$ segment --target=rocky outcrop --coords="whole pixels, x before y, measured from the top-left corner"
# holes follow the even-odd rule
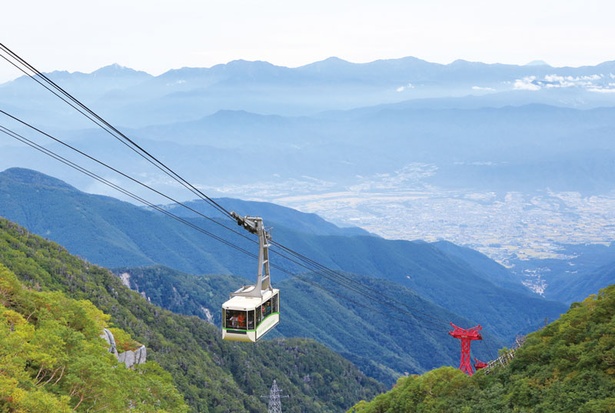
[[[109,352],[113,354],[117,357],[118,355],[116,344],[114,336],[111,331],[105,328],[101,336],[109,345]]]
[[[134,351],[130,350],[118,354],[118,360],[126,365],[127,369],[137,364],[142,364],[146,362],[146,347],[142,345],[141,347]]]
[[[115,355],[119,362],[124,363],[127,368],[130,368],[137,364],[142,364],[146,362],[147,354],[146,347],[143,345],[134,351],[130,350],[124,352],[118,353],[115,339],[113,333],[107,329],[104,329],[101,336],[109,345],[109,352]]]

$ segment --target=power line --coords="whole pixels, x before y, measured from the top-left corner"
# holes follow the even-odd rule
[[[231,213],[190,183],[143,148],[93,111],[42,73],[3,44],[0,42],[0,50],[8,54],[8,57],[4,55],[2,57],[49,91],[107,132],[154,166],[189,190],[221,212],[226,216],[231,217]]]
[[[108,180],[86,169],[48,149],[41,146],[19,134],[1,125],[0,126],[0,131],[51,157],[80,172],[85,174],[98,181],[113,188],[126,195],[180,222],[237,250],[249,256],[256,257],[256,255],[202,228],[197,225],[170,212],[158,205],[156,205]]]
[[[392,318],[400,317],[404,314],[413,318],[418,311],[390,297],[386,297],[381,292],[361,284],[357,284],[354,280],[338,271],[333,270],[275,241],[270,242],[281,250],[272,250],[272,252],[302,268],[320,275],[350,291],[354,292],[369,300],[363,301],[358,301],[348,297],[343,298],[358,307],[374,310],[380,312],[385,311],[385,305],[396,310]],[[202,228],[139,196],[75,163],[5,127],[0,126],[0,131],[104,184],[161,213],[253,258],[257,258],[256,255]],[[247,237],[242,233],[237,232],[181,202],[174,199],[134,178],[63,141],[0,109],[0,113],[60,144],[140,185],[212,222],[213,222],[234,233],[255,243],[255,241]],[[321,286],[297,274],[292,273],[279,265],[271,264],[276,269],[324,291],[329,292]],[[380,305],[370,305],[364,303],[372,303],[375,295],[378,295]],[[423,313],[423,317],[442,322],[427,313]]]
[[[5,46],[0,43],[0,49],[9,55],[10,59],[3,55],[2,57],[38,83],[131,149],[156,167],[227,216],[231,216],[231,213],[199,190],[102,118]],[[315,272],[344,287],[366,298],[372,298],[376,295],[381,299],[385,298],[388,305],[413,316],[417,309],[410,309],[404,304],[393,298],[383,297],[379,291],[357,283],[352,279],[276,242],[271,243],[281,250],[273,252],[303,268]],[[237,246],[154,204],[82,168],[35,144],[26,142],[26,139],[3,127],[3,132],[39,150],[101,182],[169,216],[250,256],[255,257],[255,255]],[[225,226],[196,210],[168,196],[146,184],[75,148],[31,125],[4,111],[0,110],[5,115],[69,148],[130,180],[203,217],[245,238],[246,236]],[[292,276],[297,276],[281,268],[274,266]],[[426,317],[437,320],[425,312]]]

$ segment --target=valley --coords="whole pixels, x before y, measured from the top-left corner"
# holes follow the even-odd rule
[[[615,238],[615,193],[588,195],[573,191],[563,191],[503,192],[438,188],[426,182],[436,168],[425,165],[411,165],[401,171],[357,180],[356,184],[343,188],[332,188],[333,184],[313,179],[280,183],[276,181],[252,185],[229,185],[223,188],[207,188],[211,192],[233,197],[240,195],[246,199],[271,202],[304,212],[317,214],[340,226],[356,226],[389,240],[422,240],[430,242],[444,240],[480,251],[513,271],[520,261],[535,260],[538,264],[534,269],[522,268],[518,274],[529,288],[541,295],[547,287],[541,273],[540,260],[552,259],[570,261],[575,259],[562,245],[609,245]]]
[[[585,198],[579,193],[558,193],[546,192],[539,194],[507,193],[502,195],[491,193],[468,193],[437,191],[377,192],[350,191],[306,196],[292,196],[276,198],[274,202],[306,212],[316,213],[339,225],[355,225],[388,239],[424,240],[429,241],[446,240],[478,250],[509,267],[516,259],[569,258],[559,252],[561,244],[609,244],[615,237],[615,195],[592,196]]]
[[[102,111],[110,121],[174,167],[209,196],[269,202],[318,215],[338,225],[359,227],[389,240],[445,240],[480,251],[517,274],[535,293],[544,294],[549,287],[548,272],[557,270],[545,260],[555,260],[574,271],[576,256],[565,245],[609,245],[615,237],[615,167],[612,131],[615,126],[613,93],[608,93],[614,62],[583,68],[495,65],[461,62],[443,66],[408,58],[357,65],[334,58],[293,70],[259,62],[238,61],[208,69],[175,70],[156,77],[116,65],[88,74],[52,73],[54,78]],[[195,198],[158,171],[78,119],[22,78],[0,86],[0,102],[37,124],[56,131],[59,137],[179,201]],[[54,176],[86,192],[106,195],[133,202],[115,191],[2,136],[0,168],[26,167]],[[89,168],[156,203],[168,202],[93,164]],[[75,155],[38,135],[37,143],[81,162]],[[32,111],[29,105],[34,98],[45,110]],[[400,85],[410,83],[414,87],[401,90]],[[247,83],[260,93],[246,91]],[[87,78],[88,88],[80,87]]]

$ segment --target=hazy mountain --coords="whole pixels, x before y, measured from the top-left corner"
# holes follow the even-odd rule
[[[31,230],[63,244],[72,252],[93,262],[110,268],[159,264],[195,274],[237,274],[252,280],[258,267],[253,257],[247,257],[241,250],[257,252],[255,242],[234,231],[240,228],[230,221],[212,221],[202,217],[190,218],[189,223],[208,231],[208,235],[176,220],[111,198],[86,194],[53,179],[28,170],[12,169],[0,174],[1,196],[7,201],[2,203],[0,213]],[[333,230],[331,225],[309,215],[255,203],[255,210],[261,212],[267,225],[271,225],[276,242],[330,269],[388,281],[411,289],[421,297],[463,318],[481,324],[497,338],[506,341],[534,328],[547,317],[556,318],[566,307],[540,298],[520,287],[520,281],[511,287],[512,277],[503,282],[505,269],[493,262],[480,268],[489,259],[473,251],[445,248],[441,245],[422,242],[392,241],[373,236],[355,235],[357,231]],[[272,247],[276,281],[312,271],[314,267],[299,266],[297,260],[288,260],[286,252]],[[252,214],[250,203],[220,199],[221,204],[246,207],[242,215]],[[215,241],[212,236],[226,240],[229,244]],[[498,268],[493,276],[488,268]],[[297,224],[305,218],[306,224]],[[178,208],[166,206],[167,210]]]
[[[265,62],[236,61],[208,68],[182,68],[156,76],[113,65],[89,74],[54,72],[48,76],[211,196],[265,200],[307,211],[315,211],[334,223],[355,224],[388,238],[446,240],[477,249],[505,264],[530,258],[534,272],[558,253],[559,244],[607,243],[615,237],[615,230],[606,225],[615,175],[615,147],[613,143],[615,93],[611,93],[615,62],[578,68],[537,65],[520,66],[458,61],[444,66],[411,57],[357,64],[333,58],[296,68],[279,67]],[[0,85],[0,107],[60,139],[57,143],[1,115],[0,124],[112,181],[126,184],[126,180],[77,155],[61,143],[67,143],[181,201],[193,197],[132,151],[74,111],[30,79],[22,78]],[[19,167],[35,169],[61,179],[86,192],[119,195],[3,134],[0,168]],[[154,263],[134,247],[130,254],[145,265]],[[564,268],[560,255],[552,268]],[[154,203],[173,202],[156,196]],[[148,192],[137,186],[133,189],[140,195]]]
[[[196,183],[218,193],[232,192],[235,196],[245,191],[252,197],[271,199],[354,189],[392,191],[432,188],[506,192],[511,191],[531,192],[549,189],[555,191],[576,191],[586,194],[604,193],[613,189],[615,152],[610,133],[615,126],[615,109],[608,108],[581,110],[544,106],[462,109],[420,109],[396,105],[349,112],[342,112],[316,118],[288,118],[277,116],[263,116],[242,112],[220,112],[197,121],[145,128],[131,134],[144,148],[154,148],[168,163],[180,165],[183,173]],[[90,130],[61,135],[78,148],[134,176],[145,176],[156,182],[160,189],[175,196],[185,197],[178,188],[165,182],[160,173],[107,134]],[[60,164],[24,146],[11,145],[2,149],[7,155],[0,163],[6,167],[17,166],[39,169],[83,188],[89,185]],[[40,142],[50,149],[82,163],[74,154],[59,145]],[[401,180],[393,185],[382,180],[397,174]],[[419,168],[413,176],[404,177],[404,169]]]
[[[591,106],[593,101],[603,102],[610,87],[609,76],[614,70],[615,62],[607,62],[593,67],[557,68],[546,65],[530,65],[522,66],[471,62],[459,60],[447,65],[437,64],[411,57],[356,64],[333,58],[296,68],[281,67],[259,61],[251,62],[239,60],[209,68],[185,68],[170,71],[156,77],[113,65],[88,74],[59,72],[47,74],[50,78],[110,119],[114,124],[133,127],[195,119],[222,109],[285,115],[313,114],[324,110],[345,109],[418,99],[491,94],[516,90],[531,90],[538,95],[556,89],[569,89],[594,91],[583,99],[568,104]],[[25,109],[33,96],[25,91],[35,91],[38,85],[22,78],[0,85],[0,103],[10,103]],[[36,101],[42,103],[50,100],[41,101],[42,94],[36,96]],[[566,104],[552,98],[548,103]],[[44,123],[51,125],[53,118],[46,118]]]

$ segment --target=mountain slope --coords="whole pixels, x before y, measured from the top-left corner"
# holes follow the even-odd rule
[[[91,196],[50,177],[42,177],[36,172],[17,168],[4,172],[0,189],[5,196],[2,208],[2,215],[26,226],[31,231],[58,242],[74,253],[84,257],[96,264],[108,267],[131,265],[148,265],[163,262],[175,268],[196,273],[204,271],[230,273],[224,266],[224,261],[232,262],[228,252],[205,236],[185,226],[178,226],[174,220],[165,218],[131,204],[102,196]],[[203,266],[195,256],[210,257]],[[206,228],[219,232],[214,224],[205,223]],[[177,234],[173,238],[167,234]]]
[[[144,298],[122,285],[121,281],[107,270],[90,264],[68,254],[64,248],[29,233],[24,228],[0,218],[0,263],[7,267],[29,288],[47,291],[61,291],[74,299],[86,299],[111,316],[111,323],[126,330],[129,334],[148,348],[148,356],[170,372],[178,388],[193,411],[239,411],[266,412],[266,405],[259,395],[267,394],[273,380],[277,380],[280,387],[294,396],[286,403],[289,411],[338,412],[368,394],[374,395],[383,389],[381,385],[363,375],[350,363],[316,342],[298,339],[269,341],[255,346],[222,342],[219,329],[197,318],[177,315],[148,303]],[[306,378],[320,374],[320,379],[306,383]]]
[[[563,277],[554,289],[553,293],[563,298],[565,302],[573,302],[577,300],[580,295],[587,295],[596,290],[597,287],[612,284],[615,280],[615,262],[611,262],[591,272],[586,274],[572,275],[568,277]]]
[[[396,284],[382,280],[348,274],[339,274],[345,285],[332,281],[333,274],[304,273],[273,284],[281,290],[281,324],[267,335],[268,339],[303,337],[317,340],[354,363],[363,373],[391,386],[399,376],[408,373],[419,373],[441,365],[455,365],[458,361],[458,343],[448,336],[449,320],[466,326],[472,322],[422,299],[413,292]],[[153,303],[178,313],[198,316],[220,325],[220,308],[230,293],[245,284],[245,280],[234,277],[210,275],[197,276],[179,273],[170,269],[159,267],[123,268],[115,271],[128,285]],[[477,349],[476,355],[484,359],[493,357],[502,343],[490,332],[485,332],[485,340]]]
[[[449,256],[436,245],[420,242],[397,241],[363,236],[344,238],[337,236],[316,237],[309,234],[292,234],[280,233],[277,241],[314,258],[319,262],[331,268],[370,277],[385,279],[410,289],[423,298],[428,300],[447,310],[480,324],[499,338],[507,342],[513,340],[515,335],[524,333],[543,323],[545,317],[556,318],[565,310],[565,306],[559,303],[545,300],[517,287],[511,289],[499,286],[467,262],[472,259],[462,260],[457,256]]]
[[[433,243],[436,248],[444,252],[451,257],[456,257],[471,267],[476,274],[498,286],[520,292],[527,292],[525,288],[519,284],[519,279],[508,270],[501,265],[492,260],[483,254],[469,248],[461,247],[446,241],[441,241]]]
[[[70,299],[58,292],[41,292],[24,288],[13,273],[0,263],[0,358],[2,362],[2,371],[0,375],[0,411],[45,412],[127,411],[131,410],[143,412],[150,411],[187,412],[188,407],[174,385],[172,378],[155,363],[150,361],[128,368],[109,352],[109,344],[100,338],[109,318],[88,301]],[[122,345],[131,339],[118,329],[114,333],[118,339],[123,334]]]
[[[512,261],[514,271],[520,276],[526,276],[539,282],[535,283],[542,288],[542,292],[547,299],[560,301],[569,304],[583,299],[594,292],[612,283],[615,278],[613,271],[615,264],[615,244],[560,244],[560,251],[564,259],[523,260],[519,259]]]
[[[576,412],[589,413],[613,411],[615,404],[615,343],[615,285],[611,285],[570,308],[559,320],[529,335],[507,366],[501,368],[497,365],[486,374],[479,372],[470,378],[457,369],[441,368],[420,376],[401,378],[394,389],[370,402],[361,402],[348,412],[365,413],[380,413],[409,411],[434,412],[463,412],[467,411],[484,412]]]
[[[52,185],[36,186],[37,181],[53,181],[52,177],[39,178],[37,172],[13,169],[0,173],[0,192],[8,200],[0,206],[0,213],[33,231],[61,243],[72,252],[108,268],[158,264],[193,274],[233,274],[252,279],[257,267],[256,261],[237,250],[174,220],[110,198],[88,195],[57,181],[59,191]],[[276,219],[281,209],[257,204],[255,209],[273,216],[263,215],[265,224],[273,227],[275,241],[330,269],[376,278],[382,278],[413,290],[422,297],[459,316],[481,324],[499,339],[506,342],[542,323],[546,317],[556,319],[566,306],[545,300],[517,287],[513,290],[499,286],[466,261],[460,259],[457,251],[453,256],[433,245],[422,242],[393,241],[371,236],[344,236],[345,230],[332,231],[330,224],[315,220],[314,216],[284,210],[292,219],[284,218],[278,226]],[[200,217],[191,219],[191,223],[245,251],[256,252],[255,242],[216,224],[231,225],[233,230],[238,227],[230,220],[212,222]],[[288,252],[273,247],[272,256],[276,266],[274,276],[277,280],[315,269],[295,260],[287,260]],[[320,229],[311,233],[299,232],[285,225],[308,230],[316,226]],[[206,213],[206,203],[190,204]],[[292,223],[306,219],[305,224]],[[176,206],[167,206],[172,211]]]

